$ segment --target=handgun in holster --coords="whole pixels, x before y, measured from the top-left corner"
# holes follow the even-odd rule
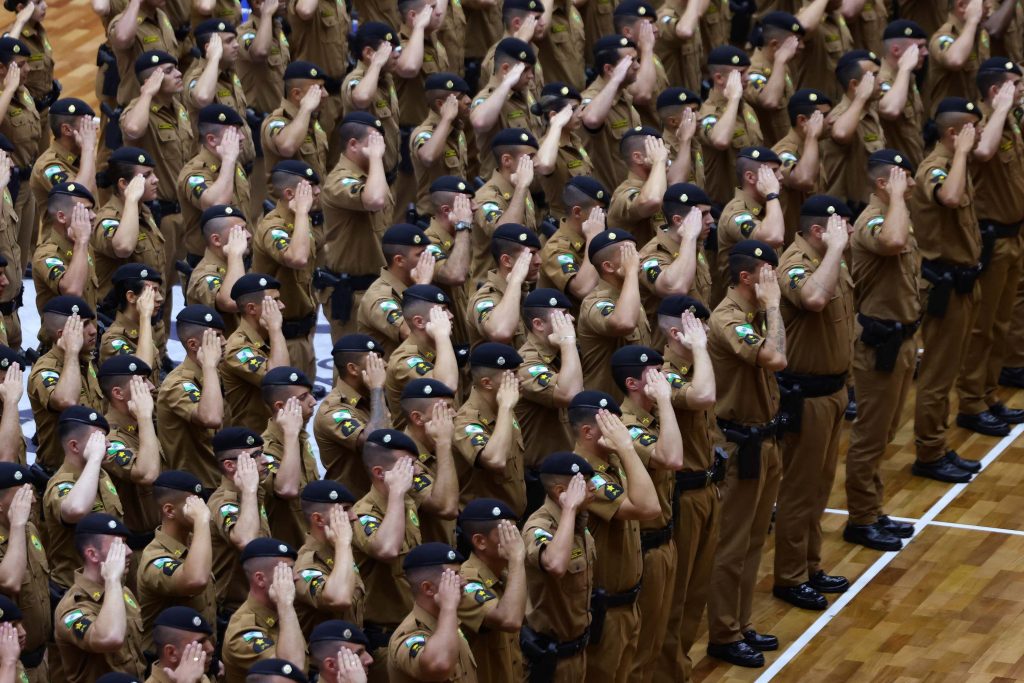
[[[951,271],[940,271],[927,262],[922,262],[922,277],[932,285],[928,295],[926,308],[928,315],[937,318],[943,318],[946,313],[953,290],[953,275]]]
[[[804,393],[801,385],[779,374],[777,380],[780,393],[780,417],[779,432],[799,433],[801,430],[804,405]]]
[[[524,624],[520,632],[520,645],[523,655],[529,662],[529,683],[549,683],[553,678],[557,665],[557,647],[555,642],[549,638],[535,632]]]
[[[875,350],[875,370],[881,372],[892,372],[895,367],[897,357],[904,340],[903,327],[898,321],[891,324],[861,316],[859,319],[862,326],[861,341]]]
[[[602,588],[594,588],[591,595],[590,609],[591,613],[590,636],[590,642],[594,644],[600,643],[603,635],[603,629],[607,613],[606,590]]]

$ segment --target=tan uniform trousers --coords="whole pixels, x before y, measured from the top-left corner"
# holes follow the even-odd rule
[[[21,262],[20,266],[22,271],[31,262],[37,241],[36,241],[38,217],[41,213],[46,211],[46,206],[38,210],[28,180],[21,184],[14,208],[18,216],[18,243],[21,248]]]
[[[709,642],[715,644],[726,644],[743,640],[742,631],[753,628],[751,621],[753,593],[763,549],[779,487],[782,470],[778,447],[775,439],[766,439],[761,446],[761,468],[757,479],[739,479],[735,460],[736,444],[727,444],[731,458],[724,485],[718,548],[713,565],[708,604]]]
[[[892,372],[875,371],[875,350],[858,340],[854,349],[853,375],[857,399],[857,416],[852,427],[846,458],[846,489],[849,523],[855,525],[872,525],[883,512],[884,487],[879,471],[881,461],[899,426],[901,414],[912,384],[917,352],[915,338],[903,341]]]
[[[926,463],[935,462],[944,457],[947,450],[945,434],[949,426],[950,401],[949,395],[957,379],[977,310],[979,286],[976,282],[973,292],[963,295],[952,293],[944,316],[940,319],[925,313],[922,325],[922,341],[924,349],[918,374],[914,429],[917,460]]]
[[[779,586],[795,586],[805,582],[820,569],[822,537],[821,518],[827,505],[837,466],[841,427],[847,402],[846,386],[828,396],[804,399],[800,433],[786,433],[781,443],[783,471],[777,502],[775,533],[774,583]]]
[[[681,492],[673,535],[677,556],[675,580],[672,590],[666,634],[660,653],[654,664],[653,679],[654,683],[676,683],[690,680],[692,663],[688,654],[695,640],[707,602],[709,584],[717,545],[720,510],[720,494],[716,486]]]
[[[303,371],[310,380],[315,382],[316,376],[316,359],[313,344],[313,337],[315,333],[315,326],[306,337],[285,340],[289,355],[290,363],[292,367],[296,367]]]
[[[673,592],[678,556],[674,540],[670,538],[668,542],[645,552],[643,558],[644,563],[643,576],[644,585],[639,595],[638,602],[640,613],[640,628],[637,640],[637,650],[629,677],[630,683],[642,683],[653,679],[653,663],[660,653],[666,634],[670,612],[669,607],[673,601]]]
[[[626,683],[637,648],[637,635],[640,625],[640,613],[638,603],[610,608],[607,611],[600,643],[590,642],[586,652],[586,683]]]
[[[1007,337],[1022,270],[1021,261],[1024,239],[1019,235],[1015,237],[996,240],[991,261],[979,280],[980,290],[976,319],[971,331],[957,386],[959,398],[959,412],[977,415],[999,401],[996,395],[999,374],[1007,351]]]
[[[315,297],[322,306],[325,316],[329,321],[332,344],[345,335],[357,332],[357,312],[364,294],[365,290],[353,292],[352,303],[350,318],[346,323],[334,319],[331,314],[331,296],[334,290],[333,286],[314,290]]]
[[[1005,341],[1005,353],[1003,361],[1004,367],[1013,368],[1024,367],[1024,276],[1018,283],[1011,320]]]

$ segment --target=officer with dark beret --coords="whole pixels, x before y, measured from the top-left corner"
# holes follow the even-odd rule
[[[238,319],[230,293],[235,282],[248,270],[245,257],[251,254],[250,239],[245,215],[239,207],[226,204],[214,204],[203,211],[198,222],[206,245],[202,257],[194,267],[188,281],[184,299],[190,304],[203,304],[219,311],[225,320],[225,334],[230,334],[237,327]]]
[[[50,299],[68,292],[79,292],[91,307],[97,304],[99,282],[91,265],[94,261],[90,240],[92,233],[91,214],[96,204],[90,190],[76,179],[68,182],[57,182],[43,191],[38,206],[46,207],[42,224],[44,237],[35,248],[31,261],[36,294],[36,308],[41,311]]]
[[[162,610],[153,621],[152,637],[156,659],[151,679],[156,681],[165,668],[175,672],[178,677],[194,680],[188,676],[193,676],[197,683],[209,683],[209,678],[203,673],[209,671],[210,660],[214,655],[213,624],[195,610],[187,606],[179,605]]]
[[[266,677],[278,678],[299,683],[307,683],[308,679],[299,666],[287,660],[278,658],[271,658],[258,661],[248,668],[246,680],[257,680],[250,677],[257,676],[261,678]]]
[[[94,192],[96,188],[95,182],[98,126],[94,111],[85,101],[75,98],[61,98],[52,103],[49,110],[49,125],[54,134],[53,139],[48,148],[41,151],[33,163],[29,184],[37,207],[46,206],[48,193],[55,185],[66,182],[72,182],[90,192]]]
[[[979,93],[976,82],[980,64],[995,54],[992,49],[993,40],[984,26],[988,17],[990,7],[974,5],[968,10],[968,3],[948,7],[945,22],[933,30],[926,30],[930,35],[927,50],[929,57],[929,66],[924,88],[924,98],[931,110],[945,98],[958,96],[977,100]],[[934,9],[937,15],[942,16],[946,8],[940,6]],[[931,29],[922,18],[918,22]],[[967,52],[966,56],[960,52]]]
[[[786,103],[796,89],[797,63],[794,59],[800,50],[801,42],[806,32],[798,19],[788,12],[774,11],[762,15],[758,29],[759,35],[755,43],[756,47],[750,59],[750,66],[746,74],[745,97],[753,106],[758,116],[766,146],[772,146],[784,137],[789,130],[790,126],[786,110]]]
[[[540,239],[532,229],[516,223],[504,223],[495,230],[491,239],[491,258],[496,267],[486,271],[486,279],[469,301],[466,312],[470,325],[470,340],[472,344],[487,341],[510,343],[516,348],[525,342],[526,329],[521,316],[521,303],[525,294],[537,280],[540,270]]]
[[[283,73],[283,98],[280,92],[274,93],[280,99],[262,122],[260,129],[261,148],[263,152],[269,181],[271,170],[284,160],[302,161],[312,167],[318,175],[324,178],[329,170],[328,159],[329,133],[325,130],[318,117],[322,103],[328,95],[324,87],[326,74],[320,66],[308,61],[299,60],[289,63]]]
[[[625,131],[619,142],[618,152],[629,173],[613,192],[608,213],[608,225],[627,230],[637,238],[639,244],[644,244],[650,240],[665,221],[661,211],[661,197],[667,184],[668,150],[663,141],[659,130],[646,126],[636,126]]]
[[[661,135],[668,150],[669,162],[666,181],[670,184],[678,182],[692,182],[700,186],[704,185],[704,161],[696,136],[697,128],[696,123],[698,111],[703,101],[697,93],[682,87],[670,87],[662,90],[655,101],[656,121],[660,125]]]
[[[108,325],[99,348],[99,360],[101,364],[111,357],[124,354],[134,354],[152,368],[158,367],[161,356],[160,344],[165,342],[162,321],[164,297],[164,282],[159,268],[145,263],[127,263],[117,267],[110,277],[110,290],[100,309],[114,314],[114,320]],[[155,373],[151,376],[155,384],[159,380],[159,375]]]
[[[924,141],[921,132],[927,118],[924,102],[918,86],[918,75],[923,68],[928,54],[928,36],[918,24],[905,18],[891,22],[885,27],[877,46],[870,46],[879,55],[881,63],[877,78],[881,92],[879,103],[880,120],[886,146],[900,150],[916,165],[924,159]]]
[[[410,154],[416,181],[416,211],[422,217],[436,215],[430,194],[438,190],[432,189],[432,184],[446,174],[451,176],[466,177],[470,176],[471,164],[467,138],[464,129],[468,120],[471,91],[469,85],[455,73],[440,72],[427,75],[424,84],[425,98],[429,108],[429,113],[410,134]]]
[[[367,650],[369,641],[362,629],[348,621],[333,619],[318,623],[309,635],[309,652],[312,664],[325,680],[342,680],[345,674],[356,675],[360,669],[365,673],[374,661]]]
[[[587,175],[571,177],[561,191],[562,202],[565,208],[565,216],[561,219],[559,228],[547,239],[541,252],[542,271],[539,277],[539,286],[552,287],[571,295],[576,300],[582,299],[597,282],[597,272],[591,265],[586,255],[586,244],[591,237],[605,228],[604,212],[607,208],[611,195],[599,181]]]

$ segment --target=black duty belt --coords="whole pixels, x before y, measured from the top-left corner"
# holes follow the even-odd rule
[[[316,316],[312,314],[303,318],[284,320],[282,324],[282,333],[285,339],[298,339],[307,337],[316,324]]]
[[[926,306],[927,314],[935,318],[944,318],[951,296],[954,292],[962,296],[971,294],[978,278],[984,268],[986,260],[983,253],[983,259],[977,264],[969,266],[951,264],[943,261],[926,259],[922,261],[921,270],[922,277],[933,286],[929,290]]]
[[[990,227],[996,239],[1003,239],[1015,237],[1019,234],[1022,226],[1024,226],[1024,221],[1008,224],[995,221],[988,219],[979,219],[979,224],[983,231],[986,227]]]
[[[544,634],[538,633],[524,624],[520,631],[520,645],[523,656],[530,662],[530,672],[527,683],[550,683],[554,676],[557,668],[558,660],[572,658],[582,653],[590,641],[591,630],[589,627],[578,637],[572,640],[560,642]]]
[[[774,439],[778,432],[779,426],[779,418],[775,417],[769,422],[756,425],[749,425],[735,422],[722,418],[717,418],[718,424],[727,440],[737,445],[737,466],[739,479],[756,479],[760,476],[761,466],[760,458],[762,442],[766,439]]]
[[[807,375],[794,373],[782,372],[777,374],[777,379],[780,384],[784,383],[791,387],[795,387],[798,392],[802,394],[802,398],[818,398],[832,395],[846,386],[847,373],[843,373],[832,375]]]
[[[33,669],[39,666],[42,662],[46,652],[47,647],[46,644],[29,651],[23,652],[20,656],[20,660],[25,669]]]
[[[645,531],[642,530],[640,534],[641,538],[641,547],[643,552],[655,549],[664,545],[672,538],[673,528],[673,524],[671,523],[660,529]]]
[[[703,489],[724,480],[726,472],[728,459],[720,449],[716,449],[713,465],[706,470],[700,471],[678,471],[675,476],[676,488],[678,492]]]
[[[389,642],[392,635],[396,629],[398,625],[388,625],[366,622],[363,628],[364,633],[367,637],[370,651],[388,647]]]
[[[626,591],[618,593],[605,593],[603,596],[604,603],[607,608],[614,608],[626,606],[634,604],[637,600],[642,586],[642,580]]]
[[[351,319],[354,293],[358,291],[366,291],[379,276],[370,274],[366,275],[353,275],[346,273],[336,273],[325,268],[319,268],[314,273],[313,284],[315,288],[321,289],[333,288],[330,314],[332,319],[344,323]]]

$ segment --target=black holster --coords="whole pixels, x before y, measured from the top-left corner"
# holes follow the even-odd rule
[[[980,259],[980,268],[983,272],[990,264],[997,238],[996,230],[995,226],[990,223],[979,223],[979,229],[982,245]]]
[[[878,319],[863,315],[858,315],[858,320],[862,327],[861,341],[866,345],[875,349],[875,370],[881,372],[892,372],[901,347],[904,341],[912,337],[918,328],[918,323],[904,324],[897,321]]]
[[[336,274],[324,268],[318,268],[314,273],[313,284],[316,289],[334,288],[331,297],[330,317],[334,320],[344,323],[348,322],[352,317],[353,299],[355,291],[365,291],[377,277],[373,275],[353,276],[346,273]]]
[[[369,642],[367,649],[372,652],[379,649],[388,647],[391,636],[396,629],[379,624],[365,623],[363,630]]]
[[[413,127],[409,126],[400,126],[400,157],[397,169],[406,174],[413,174],[414,170],[409,147]]]
[[[524,657],[529,661],[529,683],[549,683],[553,678],[557,665],[557,645],[554,640],[536,632],[524,625],[520,631],[520,647]]]
[[[250,129],[255,151],[255,156],[259,158],[263,157],[261,141],[261,127],[263,122],[267,117],[268,113],[257,112],[251,108],[246,108],[246,121]]]
[[[307,337],[316,324],[316,316],[312,314],[306,317],[295,319],[287,319],[282,322],[282,334],[286,340],[293,339],[299,339]]]
[[[53,474],[49,472],[37,461],[28,467],[29,473],[29,481],[36,490],[41,500],[48,482]]]
[[[45,644],[35,649],[24,652],[20,655],[20,660],[24,668],[29,669],[33,669],[39,666],[43,661],[46,651],[47,646]]]
[[[119,125],[120,117],[123,111],[122,106],[112,109],[106,104],[101,104],[101,109],[108,119],[106,126],[103,133],[103,141],[107,148],[111,150],[119,149],[123,144],[123,135]]]
[[[103,77],[103,82],[101,88],[102,95],[109,98],[116,99],[120,82],[120,78],[115,54],[109,44],[103,43],[98,48],[96,58],[96,66],[101,68],[105,66],[107,67]]]
[[[801,383],[793,378],[780,373],[776,375],[780,394],[779,432],[800,433],[802,426],[802,417],[805,397]]]
[[[764,425],[758,426],[750,426],[719,418],[717,423],[728,441],[736,444],[737,473],[739,479],[758,479],[761,469],[761,449],[764,439],[773,437],[776,433],[778,422],[777,418]]]
[[[927,310],[928,314],[934,317],[941,318],[945,316],[950,297],[954,291],[960,295],[966,295],[972,292],[982,269],[980,263],[973,266],[956,266],[933,260],[922,260],[922,277],[933,285],[928,297]]]
[[[52,81],[51,88],[46,94],[39,98],[34,100],[35,105],[38,112],[43,112],[46,110],[59,98],[62,91],[62,85],[58,80],[54,79]]]
[[[160,200],[158,199],[147,203],[153,217],[155,223],[160,227],[164,218],[181,212],[180,205],[177,201]]]
[[[51,579],[48,583],[50,604],[51,611],[55,612],[58,605],[64,596],[68,589],[58,584]]]
[[[591,643],[600,643],[603,635],[603,629],[607,613],[607,592],[601,588],[594,588],[591,595],[590,608],[591,615],[590,634]]]

